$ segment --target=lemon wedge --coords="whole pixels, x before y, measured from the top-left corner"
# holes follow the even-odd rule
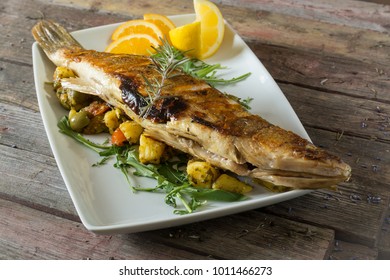
[[[223,17],[218,7],[213,3],[209,1],[205,0],[194,0],[194,7],[196,15],[196,21],[199,21],[201,24],[201,47],[199,55],[201,59],[207,58],[215,54],[221,45],[224,37],[225,25]]]
[[[201,22],[195,20],[195,22],[178,27],[173,29],[169,31],[169,37],[172,45],[176,48],[184,52],[188,52],[186,54],[193,57],[200,58],[201,46]]]

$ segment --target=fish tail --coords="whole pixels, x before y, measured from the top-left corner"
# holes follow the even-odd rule
[[[47,54],[51,54],[55,53],[58,49],[63,48],[72,48],[76,47],[81,48],[81,45],[69,34],[65,28],[54,22],[49,20],[41,20],[33,27],[32,32],[33,36],[38,43]]]

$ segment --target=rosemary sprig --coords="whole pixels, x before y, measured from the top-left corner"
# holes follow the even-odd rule
[[[223,69],[227,68],[218,64],[209,64],[201,60],[195,58],[191,58],[185,55],[189,50],[186,52],[181,51],[174,47],[166,40],[162,39],[162,45],[153,48],[155,52],[150,56],[152,61],[151,67],[159,73],[158,77],[154,77],[150,79],[144,76],[148,96],[145,100],[147,104],[141,111],[140,116],[145,117],[148,115],[151,109],[156,102],[165,97],[161,96],[162,90],[166,85],[167,80],[183,73],[188,74],[196,78],[203,80],[212,86],[233,84],[246,79],[251,74],[250,72],[230,79],[224,79],[217,76],[217,71]]]
[[[146,83],[147,87],[148,98],[146,99],[147,105],[141,112],[141,117],[147,115],[154,104],[163,97],[161,95],[162,90],[166,85],[166,80],[172,78],[177,74],[177,70],[181,70],[180,66],[191,59],[187,57],[182,52],[175,48],[171,46],[167,40],[162,40],[162,45],[158,46],[157,48],[153,47],[156,53],[151,56],[152,63],[151,67],[158,72],[160,77],[154,77],[152,81],[146,77],[143,77]]]

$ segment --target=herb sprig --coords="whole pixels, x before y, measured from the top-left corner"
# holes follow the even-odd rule
[[[58,127],[60,132],[65,134],[89,148],[98,153],[103,158],[98,162],[92,166],[98,166],[106,164],[109,159],[115,158],[114,167],[121,171],[130,187],[135,192],[141,191],[148,192],[158,192],[165,193],[164,199],[165,203],[175,208],[174,213],[182,215],[191,213],[193,212],[208,201],[217,201],[232,202],[246,199],[246,196],[221,190],[198,188],[191,185],[188,180],[184,167],[187,163],[187,159],[178,157],[174,159],[158,165],[152,164],[142,164],[138,158],[138,146],[129,144],[121,147],[113,145],[105,145],[97,144],[87,139],[82,135],[72,130],[69,124],[68,118],[65,115],[58,123]],[[151,188],[137,187],[132,185],[129,174],[131,173],[136,176],[151,178],[156,180],[156,186]]]
[[[148,96],[145,100],[147,104],[141,111],[140,116],[143,117],[147,116],[153,105],[155,105],[158,100],[164,98],[161,94],[163,89],[166,85],[167,80],[183,73],[188,74],[196,78],[203,80],[212,86],[227,85],[239,82],[247,78],[251,73],[249,72],[239,76],[228,79],[221,78],[217,76],[218,70],[227,68],[219,64],[209,64],[201,60],[195,58],[191,58],[186,55],[190,50],[186,52],[181,51],[174,47],[166,40],[162,39],[162,44],[157,47],[151,47],[155,50],[150,56],[152,62],[151,67],[160,74],[151,79],[147,77],[143,77],[146,84],[146,89]]]
[[[247,78],[251,73],[249,72],[239,76],[228,79],[224,79],[217,76],[218,70],[227,69],[227,68],[218,63],[219,64],[209,64],[197,58],[191,58],[186,55],[192,50],[185,51],[181,51],[171,45],[168,41],[163,39],[162,44],[157,47],[153,47],[155,52],[150,56],[157,69],[162,68],[160,69],[169,68],[175,70],[181,71],[194,77],[203,80],[213,86],[222,85],[228,85],[239,82]]]
[[[146,77],[143,77],[147,86],[148,99],[146,99],[147,105],[141,112],[141,116],[147,115],[152,106],[159,100],[162,98],[161,94],[163,89],[166,85],[166,80],[172,78],[176,75],[178,75],[177,70],[181,69],[180,66],[190,60],[190,58],[186,57],[182,52],[175,48],[171,46],[167,40],[162,40],[162,45],[156,48],[154,46],[153,48],[156,52],[155,54],[150,56],[152,63],[151,67],[158,72],[160,77],[153,77],[153,81]]]

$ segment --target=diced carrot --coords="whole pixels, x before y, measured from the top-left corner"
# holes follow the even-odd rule
[[[116,145],[117,146],[123,146],[124,144],[127,140],[125,136],[122,131],[118,128],[112,133],[111,140],[112,144]]]

